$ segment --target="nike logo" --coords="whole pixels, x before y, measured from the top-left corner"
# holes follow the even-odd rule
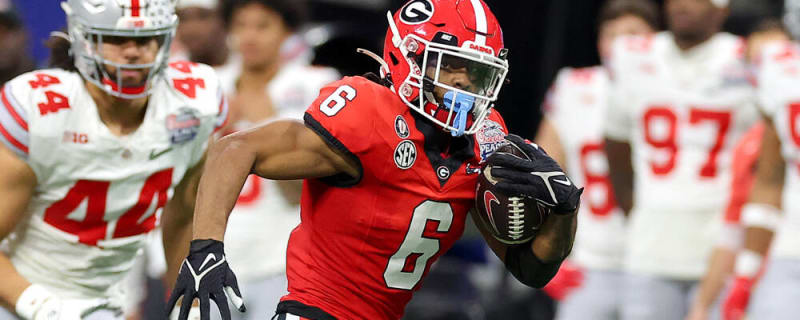
[[[172,147],[170,147],[166,149],[159,152],[155,152],[155,150],[151,150],[149,157],[149,160],[153,160],[171,151],[172,149]]]
[[[198,271],[204,270],[203,269],[203,268],[210,260],[216,261],[216,258],[214,254],[210,253],[209,253],[204,261],[200,266],[198,269]]]
[[[567,186],[571,186],[571,182],[567,179],[565,177],[565,180],[559,180],[553,179],[553,181],[561,184]]]
[[[496,225],[493,217],[492,206],[492,202],[496,202],[499,206],[500,203],[496,196],[488,190],[484,192],[484,203],[487,214],[489,217],[489,221],[495,231],[496,235],[500,233]]]

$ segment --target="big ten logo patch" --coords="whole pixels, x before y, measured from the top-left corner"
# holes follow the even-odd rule
[[[81,133],[70,131],[65,131],[63,134],[62,138],[62,142],[64,143],[87,144],[89,141],[88,135],[85,133]]]

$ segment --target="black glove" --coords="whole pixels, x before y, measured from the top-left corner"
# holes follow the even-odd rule
[[[553,213],[566,215],[574,213],[578,207],[583,188],[578,188],[571,181],[556,162],[549,156],[538,145],[531,143],[516,135],[510,135],[506,137],[507,142],[517,147],[527,155],[530,160],[507,153],[495,153],[487,159],[487,163],[492,167],[490,175],[501,180],[494,186],[507,195],[521,195],[529,197],[548,207],[552,208]]]
[[[167,304],[167,319],[174,309],[179,298],[183,296],[178,319],[183,320],[187,319],[194,299],[199,299],[201,320],[210,320],[210,299],[215,302],[224,320],[230,320],[231,316],[227,301],[228,300],[241,312],[246,312],[236,278],[225,259],[223,242],[208,239],[206,240],[195,240],[191,242],[189,256],[183,261],[175,286]]]

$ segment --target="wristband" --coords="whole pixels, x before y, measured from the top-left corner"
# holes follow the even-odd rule
[[[34,319],[35,315],[47,301],[57,298],[43,286],[36,284],[32,284],[25,289],[17,300],[15,307],[16,313],[23,319]]]
[[[749,203],[743,206],[741,220],[742,224],[746,227],[756,227],[766,229],[771,231],[775,230],[781,219],[780,209],[777,208],[771,205],[758,203]]]
[[[755,277],[761,267],[763,256],[751,250],[743,250],[737,255],[734,270],[736,275],[745,277],[751,279]]]

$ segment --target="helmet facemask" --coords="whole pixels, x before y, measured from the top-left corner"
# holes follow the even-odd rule
[[[82,8],[61,3],[68,17],[69,37],[71,44],[71,53],[75,60],[75,66],[84,78],[110,95],[126,99],[134,99],[148,96],[156,81],[160,78],[169,58],[169,51],[177,24],[177,16],[169,14],[168,10],[160,9],[166,14],[158,15],[142,15],[137,17],[119,16],[111,16],[104,18],[114,23],[92,21],[93,15],[82,14]],[[138,47],[147,41],[155,41],[158,47],[153,62],[132,64],[115,62],[109,59],[108,54],[103,52],[104,43],[120,43],[133,40]],[[140,71],[145,75],[140,83],[127,83],[122,71]],[[172,8],[170,4],[168,9]]]
[[[411,52],[407,58],[411,71],[401,87],[399,96],[407,105],[455,136],[475,134],[491,108],[492,103],[496,101],[508,71],[508,62],[491,54],[440,43],[430,42],[410,33],[402,43],[409,49],[415,49],[415,46],[424,46],[420,55]],[[420,92],[415,99],[407,99],[413,91]],[[467,117],[471,114],[472,118]]]

